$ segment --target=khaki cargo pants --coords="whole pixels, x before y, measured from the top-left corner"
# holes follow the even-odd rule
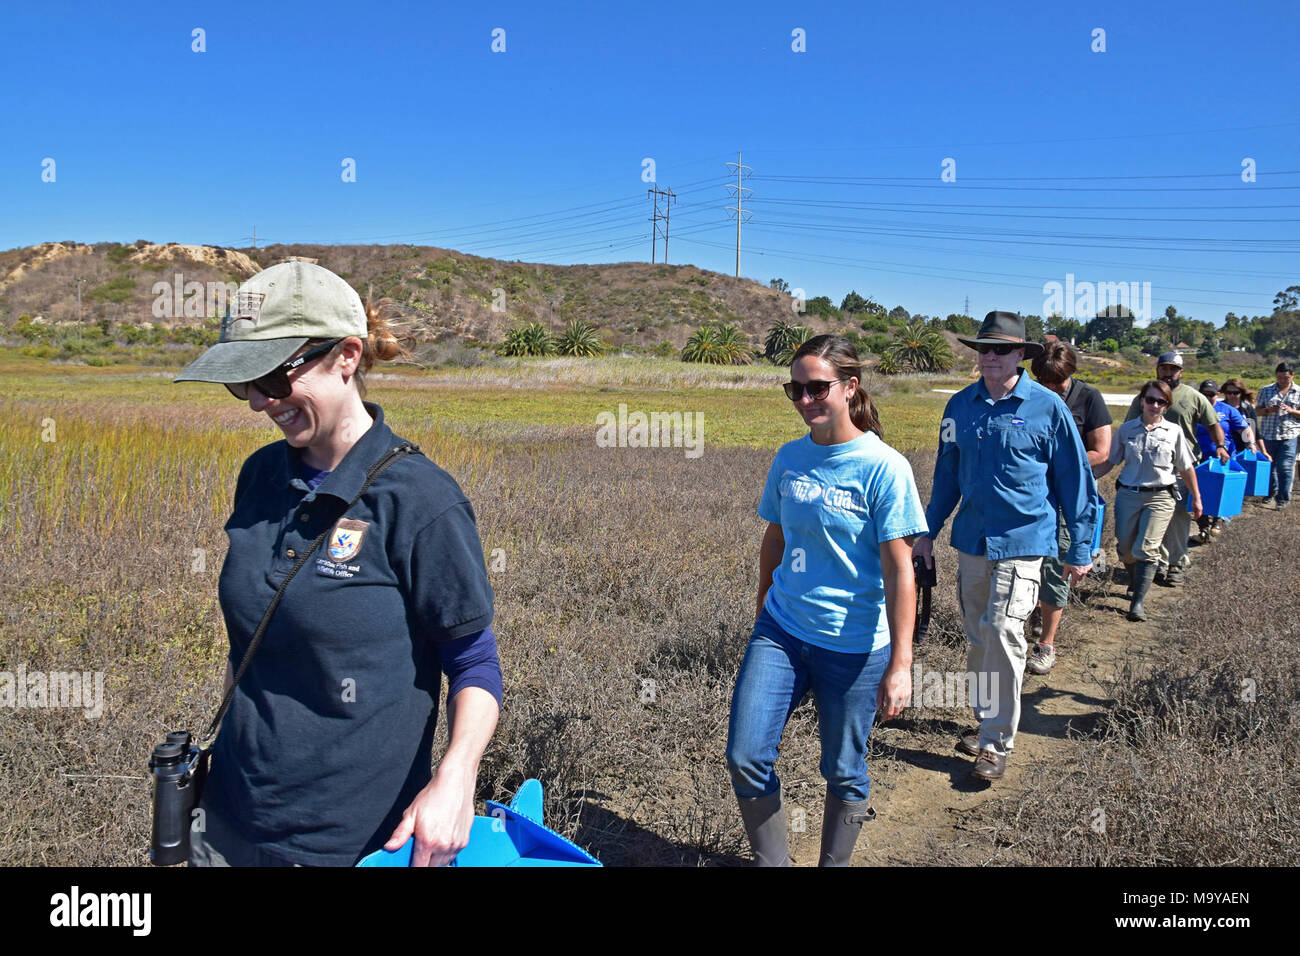
[[[1012,750],[1020,716],[1020,694],[1028,647],[1024,632],[1025,622],[1037,604],[1042,560],[1041,556],[995,560],[959,552],[958,593],[964,629],[969,641],[967,664],[971,684],[975,689],[975,717],[980,722],[979,746],[1003,756]]]

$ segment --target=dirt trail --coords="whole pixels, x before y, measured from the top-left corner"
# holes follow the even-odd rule
[[[1259,532],[1290,517],[1248,502],[1245,512],[1210,544],[1192,548],[1193,563],[1185,583],[1176,588],[1154,586],[1147,600],[1148,622],[1129,623],[1124,616],[1128,606],[1124,585],[1112,582],[1094,592],[1085,607],[1073,605],[1066,610],[1057,638],[1058,661],[1046,676],[1026,675],[1022,693],[1022,714],[1013,754],[1003,779],[990,785],[968,777],[974,759],[954,751],[955,736],[928,736],[925,748],[916,747],[916,735],[890,726],[876,728],[877,743],[895,752],[896,762],[881,775],[873,768],[872,803],[878,818],[865,825],[853,858],[853,865],[916,865],[944,860],[975,865],[988,861],[991,847],[985,836],[972,832],[971,813],[989,801],[1023,793],[1022,777],[1027,767],[1063,762],[1077,742],[1066,737],[1071,726],[1083,730],[1108,706],[1100,683],[1112,675],[1126,653],[1140,654],[1157,641],[1165,607],[1204,590],[1215,548],[1245,547]],[[792,834],[791,852],[795,865],[816,865],[821,823],[811,820],[806,832]],[[1004,862],[1032,862],[1006,856]]]

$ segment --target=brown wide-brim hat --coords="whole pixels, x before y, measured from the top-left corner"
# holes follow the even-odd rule
[[[1025,360],[1031,360],[1043,354],[1044,346],[1039,343],[1027,341],[1025,337],[1026,329],[1024,319],[1015,313],[996,311],[987,314],[975,339],[959,337],[959,341],[972,348],[978,345],[1018,344],[1025,348]]]

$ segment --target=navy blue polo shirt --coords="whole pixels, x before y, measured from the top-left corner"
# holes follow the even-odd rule
[[[226,715],[216,742],[204,802],[255,843],[288,862],[309,865],[349,865],[386,842],[413,798],[429,782],[442,672],[449,676],[449,697],[467,686],[479,686],[501,700],[501,675],[492,631],[493,601],[473,510],[453,478],[421,454],[394,462],[347,512],[370,467],[401,441],[389,429],[377,404],[365,403],[374,423],[314,490],[303,480],[299,453],[281,440],[250,455],[239,474],[231,516],[225,526],[231,544],[220,576],[219,595],[231,645],[231,666],[236,669],[267,607],[299,556],[324,529],[329,534],[287,587]]]

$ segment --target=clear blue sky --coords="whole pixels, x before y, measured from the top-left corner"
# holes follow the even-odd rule
[[[240,247],[263,242],[415,242],[496,257],[560,263],[649,260],[651,207],[641,161],[654,158],[658,183],[680,194],[671,219],[671,260],[732,273],[736,230],[727,217],[726,165],[740,149],[751,168],[741,274],[840,299],[849,289],[926,315],[1005,308],[1040,313],[1048,281],[1151,282],[1154,314],[1171,303],[1198,319],[1271,312],[1274,293],[1300,281],[1300,87],[1295,66],[1300,9],[1293,0],[1275,2],[814,4],[602,3],[444,4],[442,3],[6,4],[0,28],[0,249],[54,240],[206,243]],[[206,53],[191,52],[195,27],[206,30]],[[940,182],[944,159],[956,160],[956,182]],[[356,161],[356,183],[341,181],[343,159]],[[505,53],[491,52],[493,29],[505,29]],[[1247,156],[1258,165],[1254,184],[1240,179]],[[55,182],[41,181],[44,159],[55,160]],[[792,51],[794,29],[805,30],[806,52]],[[1105,52],[1092,52],[1097,28],[1105,30]]]

